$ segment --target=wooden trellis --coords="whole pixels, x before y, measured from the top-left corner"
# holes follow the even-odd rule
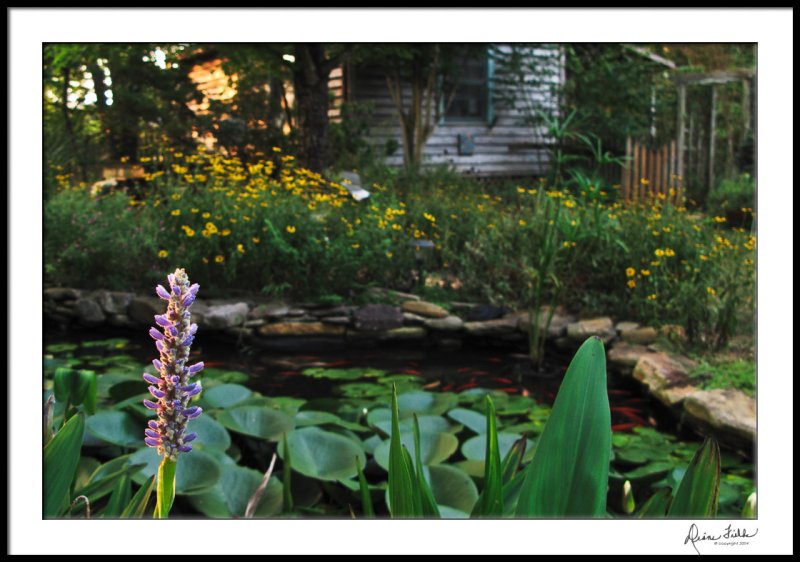
[[[623,200],[633,202],[662,200],[673,204],[682,204],[684,195],[678,167],[678,150],[676,141],[655,147],[629,137],[626,143],[627,165],[622,169],[621,190]]]

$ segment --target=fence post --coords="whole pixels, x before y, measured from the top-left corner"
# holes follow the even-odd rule
[[[626,140],[626,150],[625,154],[626,158],[625,164],[622,170],[622,200],[627,201],[630,196],[630,186],[631,168],[633,164],[632,159],[632,140],[629,135]]]

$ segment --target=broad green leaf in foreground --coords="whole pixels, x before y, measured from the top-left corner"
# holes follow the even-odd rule
[[[43,496],[45,517],[56,517],[69,505],[69,491],[78,466],[85,421],[83,415],[79,414],[72,417],[58,432],[44,449],[44,471],[43,475],[44,485]]]
[[[579,349],[568,368],[552,409],[552,413],[538,441],[534,456],[528,467],[517,505],[516,515],[526,517],[601,517],[605,515],[611,445],[610,410],[607,392],[605,355],[602,340],[591,336]]]
[[[720,452],[716,441],[707,439],[694,455],[676,491],[668,512],[668,517],[715,517],[718,505],[720,484]]]

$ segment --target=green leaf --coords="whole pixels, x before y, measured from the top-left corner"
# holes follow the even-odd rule
[[[485,460],[485,455],[487,443],[487,437],[484,432],[471,438],[464,442],[461,447],[461,452],[466,459],[473,460]],[[497,434],[498,448],[501,457],[507,456],[516,442],[522,437],[518,434],[501,432]],[[526,450],[530,452],[533,448],[533,442],[526,439]]]
[[[43,476],[44,488],[43,492],[44,512],[44,517],[55,517],[62,513],[68,506],[70,502],[69,493],[79,462],[85,422],[84,416],[79,414],[72,417],[58,432],[55,436],[44,448]]]
[[[502,482],[506,484],[518,473],[526,453],[528,441],[523,438],[519,438],[512,446],[503,459],[501,468],[502,474]]]
[[[210,416],[204,415],[190,421],[188,425],[188,431],[197,433],[197,439],[191,444],[195,447],[199,446],[202,449],[206,450],[211,449],[218,450],[222,452],[226,451],[231,445],[231,439],[227,430],[218,422]]]
[[[76,491],[74,495],[84,495],[93,503],[112,492],[120,480],[127,478],[134,474],[143,468],[144,464],[130,465],[127,462],[121,465],[116,464],[109,468],[117,468],[112,472],[108,473],[103,467],[98,468],[89,483],[81,488],[74,487]]]
[[[626,480],[623,485],[622,504],[623,510],[626,514],[631,515],[635,510],[635,500],[631,484],[629,480]]]
[[[176,495],[176,477],[177,461],[169,459],[165,457],[162,461],[159,466],[157,478],[157,497],[154,518],[159,519],[167,519]]]
[[[135,447],[143,444],[144,434],[144,427],[133,418],[130,414],[120,411],[105,410],[87,418],[86,423],[87,432],[93,436],[105,442],[124,447]]]
[[[352,440],[344,436],[312,426],[298,429],[289,433],[287,437],[288,447],[291,457],[291,470],[312,478],[329,481],[352,478],[357,475],[357,464],[363,465],[366,461],[365,455],[361,447]],[[282,458],[284,452],[280,450]],[[353,460],[357,458],[358,464]]]
[[[676,491],[668,513],[668,517],[688,518],[693,517],[714,517],[717,511],[719,496],[721,472],[719,447],[715,440],[707,438],[692,459]]]
[[[437,503],[441,506],[446,506],[466,513],[470,513],[478,499],[478,490],[472,478],[456,467],[448,465],[434,465],[426,467],[432,492]]]
[[[374,518],[375,514],[372,500],[369,488],[360,463],[356,463],[358,474],[358,481],[362,504],[362,511],[365,518]]]
[[[202,492],[211,487],[219,480],[221,473],[221,467],[219,461],[213,455],[214,451],[193,450],[189,453],[181,454],[179,458],[180,462],[176,476],[176,493],[182,495],[189,495]],[[130,462],[134,464],[144,464],[146,465],[132,476],[135,483],[140,484],[158,471],[161,459],[155,448],[145,447],[133,453],[130,457]]]
[[[757,497],[756,492],[752,492],[748,497],[743,507],[741,514],[742,518],[756,518],[757,510]]]
[[[439,517],[439,512],[431,490],[426,480],[423,468],[423,464],[421,458],[420,433],[418,420],[416,414],[413,417],[413,429],[415,456],[416,488],[415,492],[417,497],[416,500],[420,506],[422,516],[427,517]]]
[[[143,517],[152,494],[155,481],[155,475],[146,480],[122,512],[120,518],[139,518]]]
[[[278,441],[284,433],[291,431],[294,427],[294,422],[292,417],[282,411],[251,405],[249,406],[241,406],[221,412],[217,419],[225,427],[235,432],[271,441]]]
[[[249,376],[245,373],[238,371],[227,371],[216,368],[205,368],[202,373],[204,380],[212,380],[219,383],[241,383],[249,381]]]
[[[611,444],[610,412],[606,383],[605,355],[602,340],[591,336],[578,350],[565,375],[546,425],[539,440],[532,460],[525,471],[526,475],[517,505],[517,515],[527,517],[605,517]]]
[[[503,512],[503,497],[502,493],[503,479],[494,406],[490,396],[486,396],[486,438],[484,484],[484,488],[476,503],[471,515],[475,517],[483,517],[500,516]]]
[[[96,414],[97,404],[97,377],[95,373],[91,371],[80,371],[83,373],[90,373],[90,375],[86,374],[81,376],[88,377],[88,387],[83,401],[82,402],[86,411],[90,415]]]
[[[665,517],[671,498],[671,488],[661,488],[654,493],[640,508],[636,514],[636,518],[657,518],[661,519]]]
[[[232,464],[227,464],[222,467],[220,479],[213,487],[202,493],[190,496],[189,501],[192,506],[207,517],[220,518],[242,517],[246,510],[248,502],[251,497],[260,484],[263,476],[259,471],[253,469]],[[273,473],[260,499],[255,512],[255,517],[270,517],[280,513],[283,503],[283,485]]]
[[[410,418],[402,419],[399,424],[401,433],[412,433],[416,422],[423,433],[441,433],[446,432],[451,433],[459,426],[454,426],[441,416],[427,416],[423,415]],[[373,424],[375,428],[379,429],[384,435],[390,435],[391,431],[391,419],[377,422]]]
[[[462,424],[477,434],[483,434],[486,430],[486,416],[482,413],[462,408],[456,408],[447,412],[447,416]]]
[[[388,494],[390,511],[393,518],[418,516],[421,512],[415,501],[412,468],[407,461],[401,441],[399,423],[398,399],[395,386],[392,388],[392,429],[390,439],[388,477]]]
[[[104,517],[114,518],[119,517],[126,505],[130,502],[131,496],[131,482],[129,476],[124,476],[118,479],[102,515]]]
[[[93,371],[85,370],[78,370],[60,367],[55,369],[54,378],[54,393],[57,401],[77,405],[82,404],[87,397],[88,392],[93,388],[96,390],[96,376]],[[96,399],[92,397],[89,397],[91,402]]]
[[[433,433],[421,432],[420,437],[421,457],[424,465],[430,465],[442,463],[452,456],[458,448],[458,440],[453,434],[446,432]],[[373,455],[377,464],[386,470],[390,469],[391,463],[390,458],[391,440],[386,440],[376,447]],[[400,441],[403,446],[410,450],[414,447],[413,431],[400,431]]]
[[[456,395],[451,393],[432,393],[424,391],[417,391],[400,394],[397,398],[398,409],[401,417],[408,417],[415,413],[419,415],[431,415],[436,416],[441,415],[456,406],[458,399]]]
[[[283,509],[285,513],[291,513],[294,509],[294,504],[291,485],[292,477],[292,467],[291,454],[288,443],[288,435],[284,433],[281,444],[282,456],[284,462],[283,471],[284,482],[283,493]]]
[[[222,384],[204,390],[202,397],[204,402],[212,408],[229,408],[241,402],[249,397],[254,393],[246,387],[238,384]]]

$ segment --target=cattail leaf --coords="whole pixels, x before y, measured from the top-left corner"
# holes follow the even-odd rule
[[[62,513],[68,506],[70,489],[78,467],[85,422],[84,416],[80,414],[72,417],[58,432],[55,436],[44,448],[43,479],[44,484],[43,497],[44,504],[43,509],[45,517],[55,517]]]
[[[119,517],[124,509],[131,499],[131,483],[130,479],[127,475],[118,479],[113,489],[105,508],[102,513],[103,518],[114,518]]]
[[[504,485],[511,481],[518,473],[525,455],[528,441],[523,436],[516,441],[503,459],[501,467],[502,475],[502,480]]]
[[[357,462],[359,488],[361,496],[362,506],[362,511],[365,518],[374,518],[375,514],[372,500],[369,488],[360,463]]]
[[[110,493],[114,490],[120,480],[127,478],[141,470],[146,465],[142,464],[136,464],[134,465],[125,465],[115,472],[97,477],[93,476],[89,483],[81,488],[76,490],[74,495],[81,495],[85,496],[93,503]]]
[[[398,403],[396,389],[393,385],[392,398],[392,430],[390,439],[388,489],[389,505],[391,514],[393,518],[406,517],[413,517],[418,515],[418,506],[416,505],[411,467],[406,458],[407,453],[401,443],[400,436]]]
[[[121,518],[139,518],[143,517],[152,494],[156,477],[154,475],[147,479],[123,510],[121,514]]]
[[[693,457],[676,491],[668,512],[668,517],[714,517],[717,511],[721,476],[720,453],[717,442],[712,439],[706,439]]]
[[[414,424],[413,431],[414,435],[415,455],[416,489],[416,501],[419,503],[421,515],[425,517],[439,517],[439,511],[435,500],[424,474],[423,465],[421,458],[420,433],[418,418],[415,413],[413,417]]]
[[[90,415],[96,414],[97,398],[97,375],[92,371],[81,371],[81,376],[88,379],[88,386],[84,397],[82,403],[86,411]]]
[[[636,514],[636,518],[664,518],[666,514],[671,498],[671,488],[661,488],[654,493],[640,508]]]
[[[502,492],[503,480],[497,433],[495,410],[491,397],[487,395],[486,400],[486,444],[485,457],[484,488],[476,503],[471,515],[473,517],[485,517],[498,516],[503,513],[503,496]]]
[[[525,471],[526,476],[517,504],[517,515],[525,517],[605,517],[611,447],[610,410],[606,385],[606,364],[602,340],[591,336],[578,350],[565,375],[548,420],[540,437],[532,460]]]
[[[294,505],[291,487],[292,473],[291,455],[286,434],[284,434],[282,441],[283,476],[283,509],[285,513],[290,513],[294,510]]]

